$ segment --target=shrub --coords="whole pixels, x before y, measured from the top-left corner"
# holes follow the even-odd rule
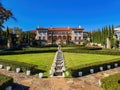
[[[56,52],[58,50],[56,49],[53,49],[49,50],[36,50],[24,51],[25,50],[21,51],[2,51],[1,50],[0,55],[10,55],[21,54],[25,54],[38,53],[43,53]]]
[[[33,73],[36,71],[37,67],[36,65],[26,63],[22,62],[13,61],[7,60],[1,60],[0,58],[0,65],[1,63],[4,67],[8,66],[12,67],[10,68],[15,71],[17,67],[18,68],[21,68],[21,71],[26,72],[28,70],[29,70]]]
[[[0,74],[0,90],[5,90],[6,88],[7,87],[12,85],[13,83],[13,79],[14,78],[10,77]]]
[[[51,44],[49,45],[45,45],[33,46],[32,47],[42,48],[51,47],[58,47],[58,45],[56,44]]]
[[[83,48],[84,49],[80,48],[82,49],[77,48],[79,49],[66,49],[62,51],[66,52],[79,53],[86,53],[91,54],[95,54],[108,55],[120,55],[120,51],[116,51],[106,50],[100,50],[100,48],[87,48],[86,50]]]
[[[68,70],[72,75],[74,77],[78,77],[78,72],[81,71],[83,72],[83,75],[87,75],[90,74],[90,69],[94,69],[94,72],[99,72],[99,70],[100,72],[99,67],[103,67],[104,70],[107,70],[107,65],[111,65],[111,68],[113,68],[115,67],[114,64],[117,63],[119,67],[120,65],[120,57],[119,59],[115,59],[107,61],[99,62],[88,64],[83,65],[72,68],[68,68]]]
[[[116,73],[118,74],[111,75],[102,79],[101,82],[102,85],[101,86],[103,89],[108,90],[120,90],[120,82],[119,84],[120,80],[120,73]]]

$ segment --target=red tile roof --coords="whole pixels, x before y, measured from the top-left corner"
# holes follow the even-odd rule
[[[82,28],[37,28],[37,30],[42,30],[55,31],[66,31],[79,30],[85,30]]]
[[[36,33],[36,30],[30,30],[30,32]]]
[[[48,28],[49,31],[71,31],[73,29],[69,28]]]

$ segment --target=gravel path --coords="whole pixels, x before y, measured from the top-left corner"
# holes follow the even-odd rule
[[[3,74],[10,76],[14,78],[14,83],[15,83],[13,87],[14,89],[12,90],[103,90],[99,88],[99,86],[98,81],[102,78],[116,73],[120,71],[120,67],[118,68],[116,68],[109,70],[97,73],[85,76],[77,78],[55,78],[57,77],[51,78],[43,78],[41,79],[36,76],[26,76],[25,73],[17,73],[13,71],[8,71],[4,69],[0,69],[0,73]]]

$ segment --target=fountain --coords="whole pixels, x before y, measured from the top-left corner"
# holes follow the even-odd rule
[[[58,48],[58,50],[55,55],[53,64],[52,65],[50,72],[51,78],[53,76],[57,76],[64,77],[65,66],[64,63],[64,56],[62,51],[61,50],[61,45],[59,45]]]

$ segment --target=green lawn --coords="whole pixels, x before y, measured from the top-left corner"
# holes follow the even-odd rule
[[[49,72],[51,65],[52,65],[55,53],[38,53],[40,54],[36,53],[38,54],[26,54],[14,55],[10,55],[0,56],[0,59],[14,60],[22,62],[24,62],[32,64],[38,65],[38,67],[41,71],[42,70],[48,71],[44,73],[44,76],[49,76]]]
[[[117,58],[120,58],[120,56],[105,55],[91,54],[76,53],[69,53],[65,52],[64,54],[66,66],[68,68],[72,68],[82,65],[91,63],[98,62],[102,61],[109,60]]]
[[[49,72],[51,65],[52,65],[55,53],[38,53],[34,54],[24,54],[14,55],[10,55],[0,56],[0,59],[14,60],[22,62],[24,62],[32,64],[38,65],[38,68],[41,70],[45,70],[46,72],[45,71],[44,76],[49,76]],[[91,63],[95,62],[106,61],[104,60],[109,60],[117,58],[120,58],[120,56],[105,55],[91,54],[75,53],[70,53],[64,52],[65,62],[66,67],[68,68],[72,68],[82,65]]]

